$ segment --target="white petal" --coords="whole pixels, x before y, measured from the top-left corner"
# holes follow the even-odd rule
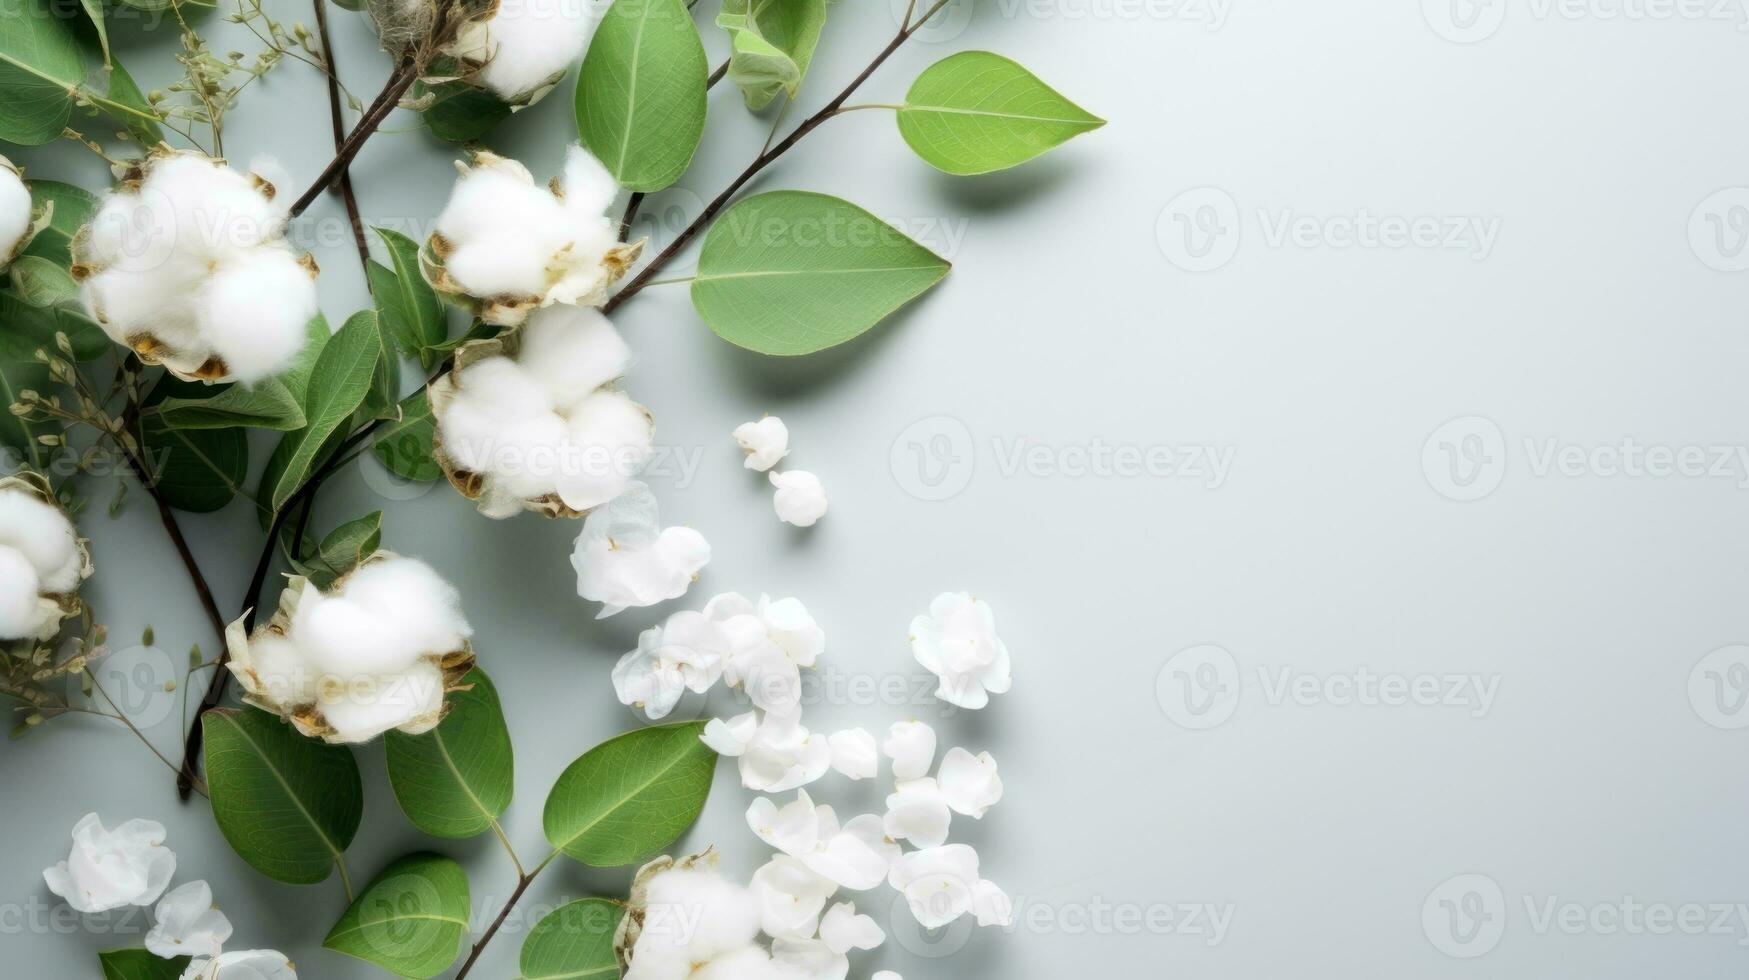
[[[571,561],[578,575],[578,595],[605,604],[600,619],[629,607],[645,607],[683,595],[711,556],[709,545],[698,531],[682,527],[660,529],[655,497],[644,483],[634,482],[619,496],[590,512],[575,543]]]
[[[857,890],[866,890],[877,886],[887,877],[892,862],[901,851],[897,844],[887,840],[881,818],[870,814],[855,818],[842,829],[829,833],[823,832],[817,849],[803,856],[804,862],[814,871],[832,880],[841,887]]]
[[[88,814],[72,828],[73,847],[67,860],[43,872],[50,890],[66,900],[77,912],[96,913],[132,905],[151,905],[165,892],[176,866],[176,855],[163,845],[166,830],[158,822],[132,819],[109,832],[95,814]]]
[[[993,613],[988,605],[966,593],[943,593],[932,602],[929,613],[915,618],[910,626],[910,643],[915,659],[938,677],[937,697],[960,707],[980,709],[987,705],[990,694],[1006,693],[1011,687],[1010,664],[1007,648],[996,634]]]
[[[921,848],[940,847],[946,840],[952,815],[935,779],[925,777],[898,783],[895,792],[887,797],[884,827],[886,835],[896,840],[909,840],[912,844]]]
[[[202,958],[191,961],[181,980],[296,980],[296,974],[290,961],[283,954],[268,950],[249,950],[223,953],[214,960]]]
[[[973,888],[973,906],[979,926],[1011,926],[1013,921],[1013,902],[997,885],[987,880],[980,880]]]
[[[824,632],[817,624],[814,618],[797,598],[786,598],[773,601],[762,595],[759,606],[759,614],[767,629],[769,638],[798,666],[807,667],[813,666],[824,651],[826,639]]]
[[[917,721],[898,722],[892,726],[882,746],[883,753],[893,760],[892,770],[895,780],[902,782],[927,776],[933,761],[937,742],[934,730],[927,724]]]
[[[770,481],[775,489],[774,508],[779,519],[797,527],[810,527],[827,513],[828,501],[822,484],[818,477],[807,471],[795,470],[769,473]]]
[[[955,812],[979,819],[1002,798],[1003,786],[997,772],[997,764],[988,751],[975,756],[963,748],[953,747],[944,757],[938,772],[938,780],[944,800]]]
[[[853,780],[859,780],[876,776],[879,770],[879,754],[874,736],[860,727],[834,733],[828,738],[832,753],[832,767],[841,774]]]
[[[738,757],[744,752],[753,738],[758,725],[757,715],[751,711],[727,720],[713,718],[707,724],[700,738],[708,746],[723,756]]]
[[[757,471],[768,471],[789,453],[789,435],[787,427],[777,416],[766,416],[758,421],[745,423],[736,427],[733,434],[737,442],[746,453],[745,468]]]
[[[794,970],[798,980],[844,980],[848,973],[848,959],[841,953],[836,952],[820,940],[809,938],[804,939],[778,938],[773,942],[772,955],[773,963],[790,967]],[[784,980],[792,974],[785,973]]]
[[[172,958],[185,955],[211,957],[218,956],[232,933],[232,925],[224,914],[214,907],[211,889],[205,880],[197,880],[180,886],[164,895],[154,910],[155,924],[145,937],[144,946],[159,957]]]
[[[760,905],[763,931],[775,939],[809,939],[815,934],[826,902],[837,889],[834,883],[810,870],[799,859],[779,854],[753,874],[750,886]]]
[[[796,799],[780,808],[767,797],[754,798],[746,814],[747,822],[755,834],[766,843],[787,854],[798,856],[810,853],[821,843],[819,821],[815,805],[804,790],[798,790]]]
[[[845,954],[852,949],[873,950],[884,942],[886,935],[872,917],[856,914],[854,903],[837,903],[822,918],[818,936],[834,953]]]
[[[927,929],[944,926],[972,910],[974,890],[979,882],[977,854],[968,845],[954,844],[907,853],[894,862],[888,883],[904,894],[915,918]]]

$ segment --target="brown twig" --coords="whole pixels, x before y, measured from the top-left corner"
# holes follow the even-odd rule
[[[337,153],[342,150],[345,142],[340,87],[333,56],[326,11],[328,0],[313,0],[317,32],[327,70],[325,74],[328,90],[333,142]],[[368,275],[370,256],[364,226],[348,168],[343,166],[340,171],[337,187],[347,212],[360,260]]]
[[[341,178],[352,161],[390,113],[397,107],[401,98],[417,79],[419,72],[414,61],[408,60],[402,62],[391,75],[381,92],[354,128],[339,145],[335,156],[311,185],[292,205],[288,213],[292,219],[302,214],[324,190]]]

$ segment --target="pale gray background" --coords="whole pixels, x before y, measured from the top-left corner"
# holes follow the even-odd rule
[[[1544,446],[1738,447],[1749,440],[1744,319],[1749,279],[1725,272],[1743,243],[1725,189],[1749,185],[1749,40],[1739,5],[1610,18],[1591,8],[1374,0],[1329,4],[978,0],[978,11],[897,55],[858,99],[895,102],[921,67],[958,48],[987,47],[1019,59],[1112,125],[1016,172],[969,181],[936,175],[910,154],[884,112],[834,120],[760,181],[856,199],[956,260],[942,288],[847,349],[800,362],[760,360],[717,341],[691,312],[684,287],[650,289],[618,317],[641,359],[627,386],[656,413],[661,441],[701,460],[695,479],[653,477],[668,519],[701,528],[717,556],[684,605],[725,589],[800,595],[828,629],[835,675],[920,680],[903,644],[908,619],[942,589],[973,589],[992,603],[1015,660],[1015,689],[980,715],[943,718],[929,698],[826,698],[809,717],[820,730],[920,716],[1000,760],[1008,797],[980,824],[954,822],[1022,906],[1016,930],[898,938],[853,968],[942,978],[1398,976],[1740,977],[1749,958],[1746,734],[1737,691],[1708,672],[1746,657],[1714,649],[1749,640],[1749,531],[1740,461],[1729,476],[1624,476],[1537,467]],[[640,629],[679,604],[593,623],[566,561],[575,527],[535,518],[487,522],[447,488],[399,490],[370,464],[336,480],[323,498],[321,525],[385,506],[388,545],[427,558],[459,584],[517,736],[518,792],[507,826],[524,855],[541,856],[540,807],[551,780],[580,751],[639,722],[613,699],[607,671]],[[83,812],[165,821],[185,879],[206,876],[238,928],[235,945],[283,948],[312,979],[378,975],[318,946],[345,903],[336,884],[301,889],[267,882],[229,852],[203,803],[177,804],[166,771],[121,731],[71,719],[0,751],[6,811],[4,959],[15,976],[92,976],[94,950],[138,941],[48,919],[39,869],[65,855],[67,830]],[[89,594],[123,647],[149,621],[165,653],[127,652],[114,665],[179,663],[189,642],[214,643],[144,498],[108,522],[100,482],[86,523],[100,569]],[[231,123],[232,156],[273,151],[305,182],[330,154],[323,88],[314,73],[293,63],[253,89]],[[399,113],[354,168],[367,217],[429,222],[445,200],[454,156]],[[400,852],[432,846],[467,863],[480,919],[496,911],[512,878],[495,843],[427,841],[396,812],[374,747],[361,752],[370,800],[352,861],[360,881]],[[1283,215],[1350,216],[1359,211],[1499,223],[1492,252],[1272,242]],[[824,477],[833,511],[808,534],[777,524],[763,479],[743,471],[728,429],[765,411],[783,414],[794,432],[794,463]],[[1072,473],[1006,465],[1017,439],[1062,449],[1203,445],[1233,456],[1226,479]],[[1478,674],[1498,692],[1483,716],[1464,704],[1362,706],[1273,694],[1283,668],[1337,685],[1362,669],[1409,679]],[[724,87],[694,171],[652,205],[688,215],[756,151],[766,132]],[[895,28],[886,0],[837,4],[804,101],[816,106],[858,69]],[[227,611],[235,607],[259,538],[249,510],[186,520]],[[493,145],[550,174],[572,133],[568,86],[494,134]],[[764,859],[740,817],[749,798],[726,765],[691,847],[715,842],[743,873]],[[336,321],[367,301],[361,275],[328,200],[322,301]],[[1656,935],[1609,918],[1627,898],[1643,906],[1726,906],[1728,929]],[[335,12],[341,74],[367,97],[387,70],[363,23]],[[623,889],[626,876],[563,865],[533,889],[532,904]],[[1126,928],[1152,909],[1196,905],[1231,917],[1226,932]],[[98,161],[66,147],[18,154],[35,172],[100,185]],[[1204,662],[1225,680],[1212,712],[1187,712],[1182,674]],[[514,918],[477,977],[511,978],[524,920]],[[139,74],[161,77],[170,36],[121,41]],[[173,752],[179,729],[163,699],[140,698],[158,744]],[[1182,252],[1181,213],[1194,229],[1226,229],[1201,263]],[[834,778],[819,794],[854,810],[877,799]],[[1579,907],[1577,929],[1545,923],[1548,902]],[[1488,917],[1480,933],[1445,913],[1441,898]],[[308,19],[304,4],[273,0],[280,17]]]

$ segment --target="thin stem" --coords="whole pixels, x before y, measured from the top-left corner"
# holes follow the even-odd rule
[[[325,74],[327,83],[333,143],[338,154],[345,145],[340,85],[334,60],[326,12],[328,0],[313,0],[317,33],[326,67]],[[353,233],[354,240],[362,265],[368,273],[370,259],[367,238],[348,167],[343,165],[336,185],[345,207]]]
[[[540,872],[541,868],[537,868],[534,872],[520,875],[516,886],[508,900],[495,919],[474,945],[454,980],[463,980],[470,972],[483,953],[485,948],[503,925],[512,911]]]
[[[101,694],[114,710],[114,714],[86,709],[72,708],[67,709],[119,720],[149,751],[174,772],[180,768],[159,750],[152,743],[127,716],[118,702],[105,690],[96,675],[86,666],[82,671],[97,692]],[[196,787],[203,796],[208,795],[204,783],[197,783]]]
[[[707,78],[707,91],[713,88],[725,76],[729,66],[729,60],[725,59]]]
[[[527,877],[527,873],[520,860],[518,855],[498,820],[494,818],[490,820],[490,825],[511,861],[519,877]]]
[[[855,111],[875,109],[882,109],[898,111],[904,109],[904,105],[881,103],[863,103],[839,107],[837,114],[843,114]]]
[[[343,855],[336,855],[336,865],[342,886],[349,905],[355,900],[355,895],[347,866]]]
[[[400,99],[416,80],[419,73],[415,63],[409,60],[401,63],[391,75],[381,92],[351,132],[337,148],[335,156],[311,185],[292,205],[287,214],[291,219],[301,215],[325,189],[336,181],[362,149],[369,138],[399,103]]]
[[[937,0],[913,23],[908,23],[851,83],[822,109],[806,119],[779,143],[759,155],[726,189],[707,205],[700,215],[602,307],[603,314],[609,314],[655,279],[657,273],[673,259],[734,197],[751,180],[825,121],[837,114],[853,94],[901,46],[951,0]]]
[[[645,192],[635,192],[629,197],[626,209],[622,218],[619,239],[622,243],[628,241],[633,222],[642,203],[646,196]]]

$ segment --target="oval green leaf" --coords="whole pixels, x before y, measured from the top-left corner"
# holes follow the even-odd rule
[[[715,23],[729,32],[732,49],[727,76],[742,92],[749,110],[762,110],[781,90],[794,98],[808,70],[825,21],[827,0],[725,0]]]
[[[52,11],[46,0],[0,0],[0,89],[8,96],[0,102],[0,140],[25,145],[39,145],[58,139],[69,121],[76,92],[84,85],[86,72],[83,55],[69,19]]]
[[[404,479],[416,482],[432,482],[442,477],[442,470],[433,457],[433,449],[435,432],[433,415],[423,389],[401,401],[401,418],[378,429],[372,448],[373,454],[390,472]]]
[[[159,418],[149,417],[142,420],[143,443],[147,461],[155,475],[155,487],[160,497],[172,508],[188,512],[207,513],[222,509],[242,490],[248,471],[248,437],[243,429],[168,429]]]
[[[311,371],[302,403],[306,424],[284,436],[269,459],[257,496],[265,512],[277,512],[305,481],[325,450],[332,451],[331,438],[363,403],[377,375],[383,345],[375,312],[366,310],[355,314],[322,346]]]
[[[45,258],[64,268],[71,266],[70,242],[74,234],[91,219],[97,208],[97,199],[94,194],[74,185],[46,179],[27,179],[27,184],[31,194],[33,211],[39,212],[52,207],[49,223],[35,234],[23,254]]]
[[[1105,121],[1081,109],[1014,61],[987,51],[968,51],[952,55],[926,69],[914,83],[897,115],[898,127],[906,143],[929,164],[951,175],[977,175],[1013,167],[1045,152],[1075,136],[1102,127]]]
[[[307,422],[299,399],[279,378],[265,378],[251,385],[234,384],[216,391],[204,385],[186,385],[187,395],[163,399],[153,413],[168,427],[178,429],[215,429],[241,426],[286,431],[302,428]]]
[[[514,786],[514,765],[512,744],[497,692],[487,675],[476,667],[461,682],[472,688],[448,694],[449,712],[435,730],[418,736],[391,731],[385,737],[389,777],[397,800],[413,825],[435,837],[456,839],[476,836],[491,827],[511,802]]]
[[[100,965],[104,980],[180,980],[192,959],[186,956],[167,959],[159,957],[145,949],[121,949],[99,953]]]
[[[696,820],[708,797],[717,755],[700,741],[703,721],[641,729],[615,737],[586,752],[561,774],[546,802],[543,821],[548,842],[577,861],[599,867],[614,867],[640,862],[666,849]]]
[[[688,169],[702,136],[706,114],[707,59],[696,27],[684,0],[615,0],[596,33],[581,67],[575,95],[575,109],[579,135],[584,145],[605,164],[622,188],[649,193],[673,184]]]
[[[356,762],[350,749],[299,736],[288,724],[264,712],[249,708],[212,710],[202,717],[207,754],[206,775],[214,814],[223,835],[242,859],[271,879],[292,884],[314,884],[326,880],[355,835],[363,813],[363,788]]]
[[[386,334],[402,353],[419,359],[428,370],[438,362],[437,348],[447,337],[447,324],[443,306],[436,292],[424,278],[418,256],[419,246],[406,236],[387,228],[377,227],[375,231],[385,244],[391,261],[389,267],[371,260],[368,270],[369,285]]]
[[[788,356],[812,353],[853,339],[945,277],[952,264],[860,207],[836,197],[800,191],[778,191],[749,197],[733,206],[713,224],[705,238],[692,291],[693,304],[711,329],[730,343],[762,353]]]
[[[371,963],[402,977],[425,980],[443,973],[456,959],[469,926],[470,890],[466,873],[455,861],[434,853],[418,853],[399,859],[377,876],[344,914],[324,940],[324,947]]]
[[[520,953],[521,980],[572,980],[591,977],[618,978],[619,968],[614,948],[615,931],[623,913],[619,905],[606,899],[590,898],[571,902],[554,910],[531,929]]]

